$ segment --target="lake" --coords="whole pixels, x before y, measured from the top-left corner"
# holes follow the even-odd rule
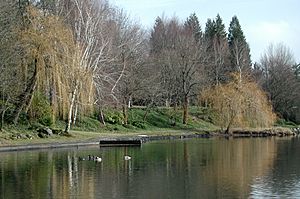
[[[92,147],[37,151],[0,153],[0,199],[33,198],[101,198],[105,199],[114,198],[169,198],[173,199],[196,198],[300,198],[300,138],[238,138],[232,139],[216,138],[198,139],[163,141],[150,142],[142,145],[142,147],[130,147],[108,148]],[[102,157],[102,162],[82,161],[78,157],[86,157],[90,155],[96,155]],[[131,160],[124,160],[124,155],[131,155]]]

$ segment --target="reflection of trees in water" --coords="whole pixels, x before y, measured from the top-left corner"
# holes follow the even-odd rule
[[[211,187],[216,187],[219,189],[215,192],[206,192],[203,189],[203,193],[208,193],[207,197],[230,197],[247,198],[249,195],[252,183],[255,177],[260,176],[272,169],[276,150],[276,146],[273,139],[266,138],[264,139],[232,139],[228,140],[222,139],[212,144],[210,153],[212,154],[213,159],[211,159],[207,162],[208,166],[203,167],[203,171],[200,177],[205,179],[205,184]],[[217,194],[215,195],[208,195],[210,194]]]
[[[299,198],[300,196],[299,187],[300,189],[300,163],[299,150],[300,152],[299,138],[290,138],[286,139],[278,139],[276,142],[278,150],[274,164],[273,171],[260,178],[259,177],[253,186],[253,190],[260,197],[264,197],[277,196],[281,198]]]
[[[134,180],[122,181],[117,185],[120,192],[124,193],[142,193],[150,198],[160,197],[161,198],[197,198],[200,196],[204,198],[211,198],[229,196],[241,198],[249,196],[251,183],[256,176],[262,175],[272,169],[276,146],[274,140],[266,138],[267,139],[241,139],[227,140],[223,139],[217,140],[199,140],[183,142],[182,141],[168,142],[161,144],[156,143],[143,146],[141,152],[134,156],[132,175],[128,177]],[[102,174],[112,176],[118,178],[120,173],[114,172],[108,173],[106,172]],[[128,192],[128,187],[132,188]],[[104,184],[103,187],[109,187]]]
[[[1,165],[1,189],[0,198],[31,198],[38,197],[42,198],[47,192],[48,194],[49,176],[51,163],[48,161],[47,156],[43,155],[46,154],[42,152],[34,154],[28,153],[0,153]]]
[[[30,198],[34,197],[45,198],[127,198],[131,196],[142,197],[141,194],[150,198],[200,198],[212,198],[230,196],[237,198],[249,197],[250,186],[256,176],[265,175],[273,166],[276,151],[276,142],[272,139],[267,138],[263,139],[211,139],[180,141],[173,141],[161,143],[148,143],[139,148],[105,148],[100,150],[82,151],[75,150],[71,151],[57,151],[16,153],[0,154],[1,162],[1,189],[0,198]],[[86,157],[89,153],[101,155],[103,163],[96,163],[92,161],[78,161],[78,157]],[[129,155],[133,157],[130,161],[124,161],[124,155]],[[281,151],[285,151],[285,146],[278,145]]]

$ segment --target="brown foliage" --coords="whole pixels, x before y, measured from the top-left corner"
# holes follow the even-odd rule
[[[256,83],[248,80],[241,81],[238,74],[233,74],[233,81],[226,84],[216,86],[212,88],[208,89],[202,94],[201,99],[207,101],[216,112],[216,116],[214,118],[215,123],[228,131],[230,127],[268,127],[272,126],[276,118],[276,117],[272,110],[272,107],[268,101],[265,94],[259,87]]]

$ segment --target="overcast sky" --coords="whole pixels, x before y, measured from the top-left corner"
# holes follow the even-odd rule
[[[167,17],[177,16],[180,20],[185,20],[191,13],[196,12],[203,30],[204,29],[207,18],[214,18],[219,13],[225,23],[227,31],[232,16],[237,15],[247,40],[251,49],[252,61],[258,61],[261,55],[271,42],[276,43],[282,42],[290,48],[294,54],[296,61],[300,62],[300,10],[300,0],[149,0],[110,0],[111,3],[127,11],[132,18],[137,18],[140,23],[146,28],[150,28],[152,27],[157,16],[162,16],[162,14]]]

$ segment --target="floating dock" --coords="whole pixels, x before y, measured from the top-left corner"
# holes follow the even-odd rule
[[[131,139],[133,140],[127,139],[106,139],[104,140],[100,140],[99,145],[100,143],[100,147],[108,147],[112,146],[116,147],[121,146],[119,147],[126,146],[141,146],[143,141],[140,139]]]

